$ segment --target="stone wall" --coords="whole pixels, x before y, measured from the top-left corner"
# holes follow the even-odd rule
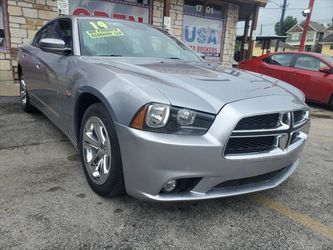
[[[180,39],[181,39],[182,35],[183,17],[183,8],[184,0],[171,0],[170,10],[171,24],[171,28],[169,31],[169,33],[175,36]],[[163,9],[164,7],[163,0],[154,0],[153,3],[153,17],[152,24],[157,27],[163,27]]]
[[[13,75],[16,80],[17,78],[17,52],[20,45],[31,42],[38,29],[44,24],[58,15],[57,4],[57,0],[20,0],[16,1],[12,0],[8,0],[8,6],[10,38],[10,47],[0,50],[0,80],[13,80]]]
[[[238,5],[230,4],[228,4],[226,12],[225,27],[222,52],[222,64],[227,65],[231,65],[233,61],[234,52],[236,40],[237,28],[238,17],[239,7]]]

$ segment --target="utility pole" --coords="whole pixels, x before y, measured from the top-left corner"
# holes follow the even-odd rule
[[[307,34],[309,27],[311,16],[314,4],[314,0],[310,0],[308,9],[307,9],[303,11],[303,15],[306,14],[306,20],[303,29],[303,31],[300,44],[299,51],[304,51],[305,43],[307,35]]]
[[[279,29],[281,35],[283,31],[284,26],[283,28],[285,14],[287,5],[287,0],[284,0],[283,2],[281,15],[280,20],[280,22]],[[280,40],[278,39],[277,38],[275,45],[275,52],[278,51],[279,45]]]

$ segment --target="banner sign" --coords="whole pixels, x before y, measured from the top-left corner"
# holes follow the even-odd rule
[[[85,0],[79,0],[77,1],[70,1],[69,7],[69,11],[71,15],[79,15],[94,16],[109,17],[117,19],[122,19],[144,23],[149,23],[149,5],[147,0],[143,1],[143,4],[138,4],[132,1],[126,4],[122,3],[114,2],[99,1]]]
[[[221,53],[222,34],[223,26],[223,20],[218,20],[208,19],[196,16],[184,15],[183,26],[183,39],[184,43],[191,47],[194,51],[205,54],[207,61],[218,61]]]

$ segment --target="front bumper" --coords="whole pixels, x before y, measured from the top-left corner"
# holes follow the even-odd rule
[[[208,132],[202,136],[191,136],[155,133],[137,130],[116,123],[116,128],[120,144],[126,189],[128,194],[137,198],[161,201],[176,201],[205,199],[225,197],[274,188],[288,178],[297,167],[299,154],[303,147],[307,136],[304,136],[290,147],[283,151],[246,157],[235,157],[229,158],[223,156],[223,150],[235,126],[240,119],[245,116],[301,109],[307,108],[301,103],[291,97],[271,96],[239,101],[226,105],[220,112]],[[185,178],[200,178],[198,182],[190,191],[172,194],[160,193],[164,186],[170,179],[182,179]],[[231,180],[235,180],[262,175],[279,170],[282,169],[279,173],[268,179],[237,186],[222,188],[215,188],[221,183]]]

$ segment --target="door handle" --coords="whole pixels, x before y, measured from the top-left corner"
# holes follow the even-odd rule
[[[40,69],[40,64],[37,64],[36,67],[38,69]]]

